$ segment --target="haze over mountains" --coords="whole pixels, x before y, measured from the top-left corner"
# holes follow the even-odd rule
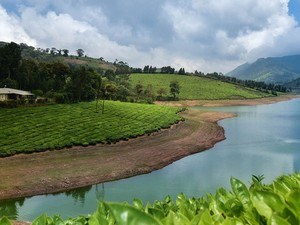
[[[246,63],[239,66],[230,72],[226,74],[226,75],[238,78],[238,79],[249,80],[262,81],[267,83],[282,84],[284,85],[288,83],[290,87],[292,87],[300,82],[293,82],[300,77],[300,55],[291,55],[293,56],[275,57],[261,58],[253,63]]]

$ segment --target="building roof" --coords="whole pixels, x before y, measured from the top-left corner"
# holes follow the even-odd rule
[[[0,94],[16,94],[25,96],[34,95],[33,93],[26,91],[20,90],[9,88],[0,88]]]

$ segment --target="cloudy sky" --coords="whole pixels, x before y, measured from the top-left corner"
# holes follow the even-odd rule
[[[166,65],[170,65],[176,68],[184,67],[189,71],[213,72],[214,71],[226,73],[238,65],[247,61],[251,62],[261,57],[278,56],[293,54],[300,54],[300,0],[142,0],[0,0],[0,40],[9,42],[26,43],[33,46],[44,48],[49,47],[66,48],[75,54],[75,50],[79,48],[84,49],[87,55],[112,61],[116,59],[128,62],[132,67],[142,67],[147,64],[160,67]]]

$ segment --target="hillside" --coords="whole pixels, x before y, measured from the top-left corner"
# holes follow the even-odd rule
[[[296,79],[300,77],[300,55],[294,55],[292,56],[276,57],[262,58],[253,63],[246,63],[240,66],[228,73],[226,75],[238,78],[238,79],[249,80],[262,81],[267,83],[284,84]]]
[[[179,99],[183,100],[186,99],[233,99],[256,98],[264,97],[271,95],[259,91],[241,86],[228,83],[201,76],[189,76],[185,75],[165,74],[133,74],[129,77],[133,85],[140,83],[145,87],[148,85],[152,85],[155,93],[162,88],[166,90],[169,96],[169,85],[171,81],[178,81],[181,88],[180,89]]]
[[[285,84],[286,87],[290,88],[295,92],[300,93],[300,78],[298,78],[294,80]]]
[[[57,50],[52,54],[45,52],[45,50],[41,49],[36,49],[33,47],[24,44],[22,45],[21,46],[22,54],[22,58],[25,59],[34,59],[38,61],[50,62],[54,62],[59,61],[67,64],[71,66],[82,65],[86,65],[90,67],[95,69],[110,70],[115,71],[116,67],[113,63],[106,61],[102,59],[98,59],[86,56],[80,57],[72,55],[64,56],[60,54],[58,54],[58,52],[63,50]],[[5,44],[4,42],[0,43],[0,47],[4,45]]]

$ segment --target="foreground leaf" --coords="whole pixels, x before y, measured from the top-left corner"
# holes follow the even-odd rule
[[[234,193],[237,197],[243,204],[245,206],[249,207],[250,199],[250,195],[248,189],[244,183],[237,179],[232,177],[230,180],[231,184],[231,187]]]
[[[6,217],[2,217],[0,220],[0,225],[12,225],[12,224],[8,218]]]
[[[42,214],[42,215],[36,218],[32,223],[32,225],[47,225],[47,215],[46,214]]]
[[[134,225],[163,225],[153,217],[131,206],[117,203],[107,203],[107,205],[115,220],[118,225],[129,225],[127,224]]]

